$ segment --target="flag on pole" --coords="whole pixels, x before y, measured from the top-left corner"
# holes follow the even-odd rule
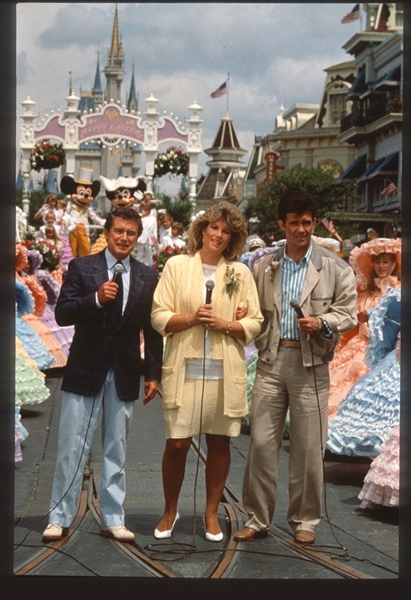
[[[387,187],[382,190],[381,195],[390,195],[397,191],[397,187],[392,183],[390,183]]]
[[[210,94],[211,98],[217,98],[227,93],[227,81],[226,81],[221,85],[215,91]]]
[[[360,5],[356,4],[352,10],[352,11],[346,14],[341,20],[341,24],[349,23],[353,22],[359,19],[360,19]]]
[[[324,226],[331,234],[335,236],[337,240],[341,242],[343,241],[336,230],[332,221],[326,218],[323,218],[321,222]]]

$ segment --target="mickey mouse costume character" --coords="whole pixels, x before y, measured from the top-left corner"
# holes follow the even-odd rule
[[[73,257],[81,257],[90,254],[89,227],[89,218],[97,225],[104,226],[105,219],[99,217],[91,206],[93,200],[100,190],[100,183],[98,180],[92,181],[92,169],[86,168],[80,168],[77,181],[71,176],[67,175],[62,178],[60,184],[61,191],[65,194],[71,196],[71,202],[68,204],[66,212],[76,224],[75,230],[69,232],[69,241]]]
[[[114,179],[108,179],[100,174],[100,180],[103,184],[105,188],[106,197],[112,202],[112,210],[119,208],[131,208],[136,209],[134,204],[136,199],[141,200],[143,197],[143,193],[146,189],[145,178],[141,176],[139,177],[121,177]],[[103,231],[91,249],[91,254],[95,254],[106,248],[107,242]]]

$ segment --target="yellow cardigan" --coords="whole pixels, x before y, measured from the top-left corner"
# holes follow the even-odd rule
[[[167,409],[181,407],[185,376],[185,360],[203,357],[204,341],[204,329],[200,326],[194,326],[180,332],[169,333],[165,331],[168,322],[173,315],[195,312],[204,302],[204,279],[201,259],[198,252],[193,256],[181,255],[170,258],[167,262],[154,294],[152,314],[152,326],[162,335],[167,337],[164,356],[162,375],[162,406]],[[229,321],[235,320],[236,309],[240,306],[248,308],[247,316],[240,320],[245,332],[245,340],[239,340],[223,333],[209,331],[213,359],[223,359],[224,385],[224,415],[231,417],[243,417],[248,411],[246,392],[246,366],[244,349],[259,333],[263,319],[260,309],[256,286],[250,270],[246,265],[238,262],[228,262],[222,257],[217,266],[212,297],[213,313]],[[226,289],[224,279],[227,264],[240,274],[240,284],[230,299]]]

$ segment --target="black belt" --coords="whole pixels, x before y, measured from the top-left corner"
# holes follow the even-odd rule
[[[297,348],[301,348],[301,342],[296,340],[284,339],[280,339],[279,345],[286,347]]]

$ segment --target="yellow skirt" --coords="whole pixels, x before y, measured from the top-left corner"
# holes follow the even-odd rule
[[[205,380],[203,393],[203,380],[185,379],[183,399],[181,407],[173,409],[164,409],[165,434],[167,439],[177,439],[188,438],[201,433],[206,434],[223,435],[233,437],[240,435],[241,423],[241,417],[234,418],[224,415],[223,380]]]

